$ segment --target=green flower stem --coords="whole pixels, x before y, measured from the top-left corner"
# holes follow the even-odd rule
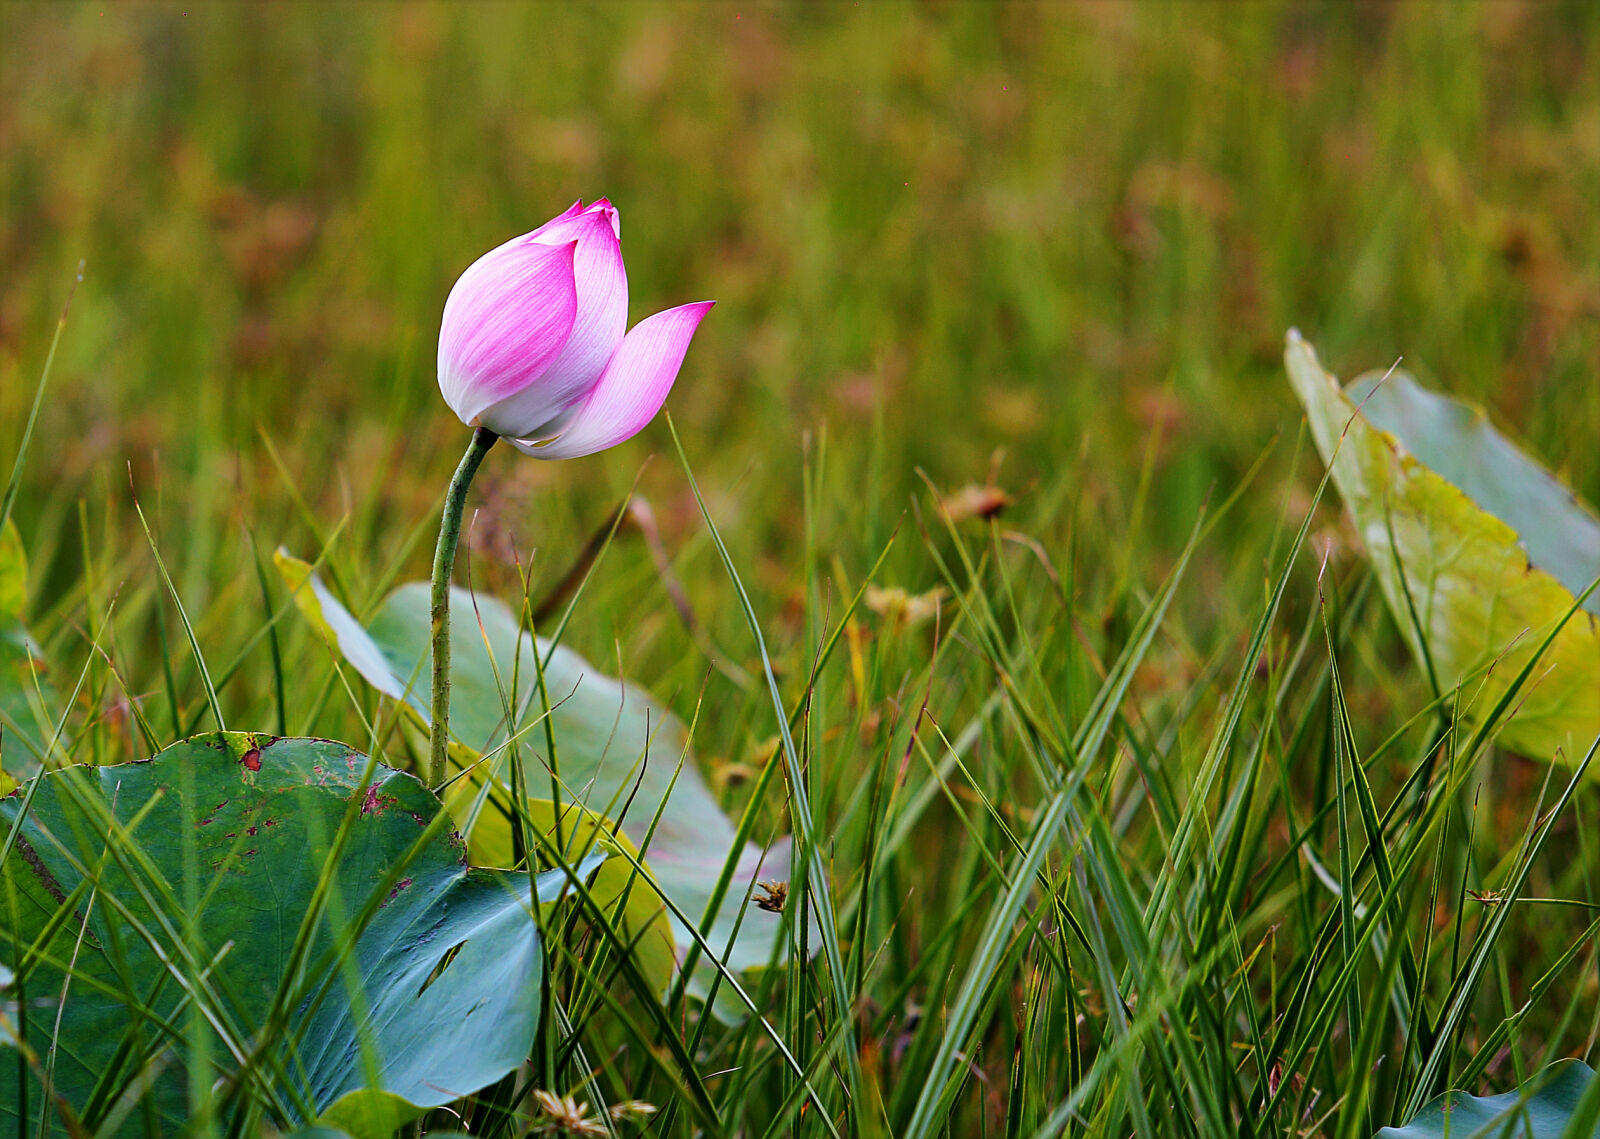
[[[467,491],[484,457],[500,436],[479,426],[452,479],[444,506],[440,532],[433,564],[431,606],[432,658],[431,755],[425,777],[428,787],[436,789],[444,782],[449,735],[450,659],[450,581],[456,556]]]

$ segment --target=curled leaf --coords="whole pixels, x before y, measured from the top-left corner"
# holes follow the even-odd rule
[[[1600,518],[1556,478],[1493,429],[1482,411],[1424,389],[1405,373],[1368,373],[1344,388],[1321,365],[1312,346],[1292,330],[1285,349],[1288,375],[1305,409],[1313,438],[1361,535],[1383,594],[1417,660],[1429,671],[1442,691],[1458,687],[1468,717],[1487,718],[1530,662],[1533,671],[1509,701],[1510,714],[1498,728],[1502,745],[1531,756],[1578,763],[1600,735],[1600,590],[1578,600],[1600,575]]]

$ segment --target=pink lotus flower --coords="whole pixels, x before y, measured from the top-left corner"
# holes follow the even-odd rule
[[[715,302],[688,304],[652,315],[626,332],[628,296],[617,209],[603,198],[584,208],[581,200],[547,223],[484,254],[461,275],[446,301],[439,340],[438,381],[446,402],[467,426],[487,428],[538,459],[566,459],[594,453],[628,440],[651,421],[668,395],[698,324]]]

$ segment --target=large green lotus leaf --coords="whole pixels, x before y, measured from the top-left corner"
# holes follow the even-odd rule
[[[720,809],[687,750],[686,728],[647,693],[598,671],[577,653],[539,640],[564,808],[576,797],[589,813],[620,822],[620,833],[642,850],[651,885],[633,882],[631,904],[656,888],[695,920],[707,911],[711,894],[738,839],[735,826]],[[500,601],[452,588],[452,758],[489,783],[492,792],[475,818],[466,819],[466,804],[480,795],[448,796],[477,859],[502,859],[511,853],[504,803],[510,800],[503,692],[512,694],[518,745],[523,754],[527,797],[546,809],[553,796],[534,654],[535,641]],[[364,629],[305,564],[280,553],[278,565],[309,619],[372,686],[405,705],[420,726],[428,724],[430,671],[430,588],[425,582],[405,584],[390,594]],[[733,971],[764,967],[782,955],[782,916],[746,904],[756,880],[788,880],[792,845],[786,837],[765,850],[748,843],[739,850],[736,871],[706,939]],[[702,962],[689,981],[690,991],[703,994],[716,971]],[[670,918],[679,952],[692,942],[680,921]],[[718,1015],[731,1019],[738,1011],[732,1003],[718,1002]],[[647,963],[646,972],[663,981],[661,971]]]
[[[31,1135],[43,1110],[61,1135],[38,1078],[53,1063],[53,1090],[95,1131],[142,1070],[154,1076],[145,1101],[158,1119],[175,1128],[187,1117],[191,1066],[208,1057],[192,1077],[225,1089],[247,1055],[259,1082],[243,1101],[259,1100],[280,1129],[313,1122],[325,1113],[346,1130],[374,1105],[401,1121],[488,1085],[523,1063],[537,1026],[542,958],[526,875],[468,868],[460,836],[437,824],[440,802],[413,777],[373,762],[342,743],[215,732],[170,747],[148,762],[51,770],[0,801],[0,827],[16,839],[1,874],[6,892],[0,953],[17,967],[7,1018],[29,1017],[24,1034],[32,1057],[24,1085],[13,1049],[0,1062],[0,1128],[17,1119],[25,1093]],[[563,882],[551,874],[538,882],[541,902],[558,898]],[[116,1134],[143,1134],[144,1107],[136,1107]],[[309,951],[296,961],[292,947],[308,921]],[[346,821],[349,827],[336,856],[332,844]],[[196,1032],[198,1007],[213,1029]]]
[[[1579,1060],[1562,1060],[1540,1072],[1521,1089],[1490,1097],[1474,1097],[1456,1090],[1431,1100],[1405,1127],[1386,1127],[1377,1132],[1375,1139],[1556,1139],[1569,1135],[1600,1139],[1600,1076]]]
[[[40,651],[27,632],[22,619],[25,602],[27,565],[24,548],[13,520],[8,519],[0,531],[0,743],[6,768],[12,775],[22,775],[37,770],[54,734],[52,711],[57,703],[56,694],[46,674]]]
[[[1482,411],[1428,391],[1403,372],[1365,375],[1344,389],[1321,365],[1311,345],[1291,330],[1285,351],[1289,377],[1307,412],[1312,435],[1363,538],[1385,597],[1418,661],[1431,660],[1441,687],[1461,685],[1472,715],[1487,715],[1553,629],[1558,631],[1513,702],[1514,712],[1499,731],[1502,744],[1527,755],[1579,762],[1600,733],[1600,590],[1569,618],[1578,597],[1600,573],[1600,519],[1554,477],[1492,429]]]

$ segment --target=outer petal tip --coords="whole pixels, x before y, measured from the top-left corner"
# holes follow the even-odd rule
[[[620,214],[614,205],[606,198],[600,198],[593,202],[584,212],[602,214],[608,221],[615,237],[620,238]]]
[[[584,212],[584,206],[581,198],[576,200],[568,208],[530,232],[517,239],[519,243],[534,242],[547,231],[580,215]]]
[[[522,439],[513,441],[524,452],[544,460],[579,457],[612,447],[635,435],[653,419],[670,392],[696,329],[715,301],[703,301],[668,309],[645,319],[628,332],[589,397],[553,439]]]

